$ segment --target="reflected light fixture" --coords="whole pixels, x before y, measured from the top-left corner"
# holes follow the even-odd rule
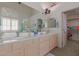
[[[46,8],[44,13],[46,14],[44,15],[50,14],[51,11],[47,8]]]

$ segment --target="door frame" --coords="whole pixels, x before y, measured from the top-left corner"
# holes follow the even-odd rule
[[[64,47],[66,45],[67,41],[67,18],[65,13],[63,11],[62,13],[62,47]]]

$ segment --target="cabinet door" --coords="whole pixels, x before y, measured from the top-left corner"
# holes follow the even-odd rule
[[[25,55],[30,56],[34,55],[33,54],[32,50],[33,52],[33,44],[32,40],[27,40],[25,43]]]
[[[20,49],[13,51],[13,55],[16,56],[24,56],[24,49]]]
[[[25,56],[28,56],[28,41],[27,39],[24,43],[24,46]]]
[[[20,41],[22,42],[16,42],[11,45],[13,45],[12,50],[13,54],[17,56],[17,55],[20,56],[22,55],[23,57],[24,53],[24,42]]]
[[[47,38],[40,38],[44,41],[41,41],[40,44],[40,55],[44,55],[48,53],[49,51],[49,39]],[[46,39],[47,40],[45,40],[45,39]],[[43,40],[43,39],[44,39],[44,40]]]
[[[50,50],[56,47],[57,45],[56,39],[57,41],[56,35],[52,35],[51,37],[50,35]]]
[[[1,45],[0,46],[0,55],[7,55],[5,56],[9,55],[12,55],[11,50],[12,52],[12,45],[10,44],[3,44]]]
[[[32,52],[34,56],[39,56],[40,54],[40,48],[39,39],[37,38],[38,39],[33,39],[33,46],[32,50],[34,50]]]

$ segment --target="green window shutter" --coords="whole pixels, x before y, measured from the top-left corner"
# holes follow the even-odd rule
[[[24,28],[23,23],[19,23],[19,32],[23,32]]]

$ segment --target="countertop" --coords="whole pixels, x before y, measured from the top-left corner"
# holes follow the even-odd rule
[[[18,37],[8,38],[6,39],[8,40],[4,39],[5,40],[1,39],[2,41],[1,40],[0,45],[10,43],[22,41],[27,40],[32,40],[38,38],[45,37],[43,36],[48,36],[52,34],[58,34],[54,32],[51,33],[41,34],[40,35],[32,36],[32,35],[27,37],[23,36],[21,37],[22,36]]]

